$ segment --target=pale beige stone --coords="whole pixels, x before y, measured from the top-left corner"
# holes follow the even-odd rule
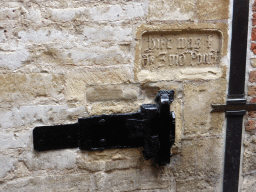
[[[102,86],[96,86],[88,87],[86,90],[86,97],[88,101],[93,102],[102,101],[121,100],[136,100],[138,95],[138,90],[137,86],[127,85],[106,85]]]
[[[85,96],[86,86],[85,77],[84,79],[84,74],[79,73],[77,74],[71,73],[67,75],[66,74],[65,79],[66,83],[65,84],[66,89],[65,92],[66,99],[69,101],[77,101],[81,100],[82,101],[86,99]]]
[[[176,183],[177,188],[177,192],[186,192],[184,191],[195,192],[199,191],[202,192],[215,192],[220,190],[216,190],[214,186],[211,186],[211,184],[209,182],[205,181],[203,179],[191,178],[187,179],[189,180],[185,179],[177,180]]]
[[[184,116],[183,120],[184,124],[184,135],[193,135],[204,134],[209,135],[214,134],[218,134],[222,133],[223,126],[224,120],[224,114],[212,113],[211,112],[212,109],[211,104],[224,104],[226,96],[226,79],[220,79],[218,80],[205,82],[201,81],[195,82],[189,82],[184,84]]]
[[[34,170],[49,169],[47,170],[53,169],[60,170],[67,169],[71,169],[75,167],[76,163],[76,159],[74,150],[64,150],[60,151],[56,150],[58,151],[54,151],[40,152],[38,153],[29,151],[24,153],[20,155],[19,160],[24,162],[26,166],[27,166],[29,170]]]
[[[89,152],[88,157],[87,154],[80,153],[77,157],[77,164],[80,169],[84,169],[95,172],[98,171],[109,171],[117,169],[125,169],[139,167],[143,165],[146,165],[150,163],[149,161],[145,161],[142,159],[144,159],[140,150],[141,149],[135,148],[129,148],[125,149],[108,149],[101,151],[99,151]]]
[[[256,190],[256,176],[254,172],[253,174],[247,175],[245,175],[243,179],[241,188],[241,192],[251,192]]]
[[[202,0],[198,0],[197,2],[196,11],[197,16],[198,14],[198,19],[205,20],[224,19],[228,19],[229,17],[229,0],[223,0],[219,1],[213,0],[206,0],[208,1]]]
[[[226,76],[226,70],[225,66],[227,61],[226,53],[227,54],[228,39],[228,35],[227,31],[228,27],[226,24],[195,23],[193,24],[185,23],[181,25],[142,25],[137,29],[136,38],[139,40],[136,42],[135,53],[135,67],[134,71],[135,75],[135,80],[142,83],[150,82],[155,81],[171,80],[182,81],[190,79],[196,80],[201,79],[203,80],[218,79]],[[142,55],[144,49],[143,46],[143,35],[147,32],[149,34],[158,33],[158,35],[164,34],[175,33],[183,33],[188,34],[193,33],[196,31],[203,34],[201,35],[203,36],[208,33],[218,33],[219,35],[218,40],[213,42],[221,41],[220,45],[221,45],[218,55],[220,61],[219,65],[212,65],[208,64],[203,66],[204,67],[197,65],[193,66],[187,65],[177,66],[165,65],[168,59],[166,50],[160,48],[164,45],[164,41],[160,41],[161,46],[158,48],[161,50],[155,57],[151,50],[145,50],[146,54]],[[206,40],[207,44],[206,49],[210,48],[210,41]],[[152,43],[156,46],[160,45],[156,41]],[[145,61],[150,67],[144,67]],[[181,49],[179,49],[175,54],[179,54]],[[182,57],[184,59],[182,55],[178,57]],[[171,59],[175,59],[172,56]],[[188,54],[190,51],[188,49]],[[201,54],[202,52],[198,52]]]
[[[124,67],[103,67],[83,68],[75,70],[71,68],[70,69],[71,73],[70,71],[66,76],[65,74],[65,78],[67,82],[67,86],[70,86],[75,83],[74,81],[77,81],[79,85],[83,86],[83,84],[90,85],[119,84],[124,83],[131,82],[133,77],[133,73],[131,67],[127,66],[122,66]],[[68,91],[67,96],[69,98],[76,97],[73,95],[78,91],[76,87],[74,88],[74,93],[69,89],[72,89],[71,87],[69,87],[67,91]],[[79,100],[83,96],[82,91],[79,91],[78,96]]]
[[[11,74],[0,74],[0,82],[2,82],[0,85],[0,102],[18,102],[16,101],[28,103],[38,98],[52,97],[53,99],[58,100],[62,99],[64,88],[64,80],[63,75],[53,74],[43,74],[35,73],[27,74],[17,73]]]
[[[224,146],[224,140],[221,138],[212,137],[212,138],[199,139],[197,140],[197,144],[196,171],[201,177],[213,187],[216,188],[216,191],[221,190],[221,186],[223,181],[222,179],[222,175],[224,158],[224,150],[223,152]]]
[[[91,107],[88,111],[90,115],[97,115],[106,114],[123,113],[127,113],[136,112],[140,109],[140,105],[143,103],[138,103],[130,101],[126,101],[120,102],[113,101],[111,102],[96,102],[91,105]]]
[[[185,174],[185,177],[193,176],[195,175],[196,167],[196,140],[183,140],[181,143],[181,155],[175,163],[174,166],[175,166],[174,169],[175,171],[177,176],[184,176]]]
[[[178,0],[164,0],[160,1],[156,0],[151,0],[149,6],[149,19],[154,20],[191,20],[194,16],[194,11],[195,1],[193,0],[180,1]]]
[[[81,169],[83,169],[94,172],[98,171],[102,171],[105,170],[105,162],[103,161],[88,161],[87,159],[79,158],[77,161],[77,166]]]
[[[90,177],[88,173],[82,173],[84,174],[68,175],[54,175],[46,176],[34,177],[30,177],[22,178],[18,180],[14,180],[10,181],[3,185],[0,189],[2,191],[10,192],[15,191],[25,192],[30,191],[41,191],[45,192],[62,191],[88,191],[92,186],[90,181]]]
[[[243,155],[243,173],[247,173],[253,171],[255,171],[256,169],[256,153],[250,152],[249,150],[245,150],[245,151]]]
[[[162,174],[160,170],[157,170],[152,167],[144,167],[140,169],[117,170],[112,171],[108,173],[99,173],[95,174],[96,180],[97,189],[100,191],[128,191],[141,190],[160,189],[164,189],[170,187],[171,182],[171,178],[170,176],[163,173]]]
[[[256,67],[256,58],[252,58],[254,59],[251,59],[251,65],[252,67]]]

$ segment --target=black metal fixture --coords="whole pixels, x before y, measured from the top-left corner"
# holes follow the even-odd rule
[[[160,90],[156,96],[155,100],[156,104],[147,104],[141,105],[140,109],[137,113],[104,115],[78,119],[78,123],[62,125],[37,127],[33,131],[33,139],[34,149],[37,151],[43,151],[78,147],[82,150],[101,150],[115,148],[130,148],[143,147],[143,155],[146,160],[151,159],[160,166],[170,163],[170,150],[175,141],[175,117],[174,112],[170,111],[170,105],[174,98],[174,90]]]
[[[227,105],[213,105],[213,112],[226,112],[227,121],[226,134],[225,156],[224,163],[223,190],[223,192],[237,192],[239,189],[240,155],[241,153],[242,129],[243,123],[243,116],[247,111],[251,111],[256,109],[255,104],[246,104],[246,100],[244,98],[244,92],[246,64],[247,42],[248,26],[249,4],[249,0],[233,0],[233,12],[232,29],[231,52],[229,83],[228,96],[227,101]]]

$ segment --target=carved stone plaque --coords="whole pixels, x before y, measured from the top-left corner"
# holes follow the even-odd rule
[[[142,52],[141,56],[142,66],[143,69],[162,68],[169,67],[167,68],[188,67],[200,67],[217,65],[220,63],[221,55],[221,33],[217,31],[172,31],[170,32],[147,32],[142,35]]]

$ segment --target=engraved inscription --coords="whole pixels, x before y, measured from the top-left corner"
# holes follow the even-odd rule
[[[204,32],[200,31],[196,32],[187,31],[189,32],[150,32],[143,34],[142,39],[142,52],[141,59],[143,68],[162,67],[176,67],[199,66],[206,66],[215,65],[219,64],[220,60],[221,46],[221,35],[219,32],[211,31]]]

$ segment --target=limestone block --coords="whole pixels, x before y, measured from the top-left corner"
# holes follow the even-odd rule
[[[243,163],[243,173],[247,173],[256,170],[256,135],[250,135],[244,142],[244,146]]]
[[[193,24],[185,23],[181,25],[142,25],[137,29],[136,38],[139,40],[136,42],[135,53],[135,67],[134,72],[136,81],[143,83],[158,81],[174,81],[197,80],[209,80],[222,78],[226,76],[227,49],[228,43],[228,35],[227,31],[228,27],[226,24],[195,23]],[[213,54],[217,56],[210,57],[208,57]],[[180,42],[182,42],[182,46],[180,46]],[[210,42],[209,46],[206,42]],[[203,56],[206,60],[202,60]],[[210,51],[210,48],[215,51]]]
[[[19,7],[10,8],[6,8],[2,7],[4,8],[1,7],[0,12],[0,20],[10,19],[11,20],[17,19],[22,15],[20,14],[25,13],[25,11],[23,7],[17,8]]]
[[[199,19],[204,20],[224,19],[228,19],[229,17],[229,0],[223,0],[219,1],[213,0],[206,0],[208,1],[203,0],[199,0],[196,7],[196,14],[197,14]]]
[[[0,51],[0,69],[9,69],[13,70],[17,69],[22,66],[23,63],[29,58],[29,54],[28,50],[24,48],[25,49],[20,49],[16,51]]]
[[[144,7],[146,7],[146,1],[144,6],[144,3],[130,2],[129,3],[122,5],[109,5],[98,7],[94,7],[89,9],[90,17],[92,20],[99,21],[114,21],[131,19],[144,16],[146,12],[146,10],[144,10]]]
[[[176,174],[176,175],[181,176],[185,175],[185,177],[192,176],[196,175],[195,174],[196,168],[196,140],[182,140],[181,145],[181,150],[182,148],[180,155],[181,155],[179,159],[173,164]]]
[[[136,148],[129,148],[125,149],[109,149],[101,151],[97,151],[89,152],[88,156],[85,154],[81,153],[77,155],[77,164],[80,169],[84,169],[95,172],[98,171],[109,171],[119,169],[126,169],[138,167],[150,163],[144,161],[140,150]]]
[[[243,178],[241,189],[241,192],[246,192],[255,191],[256,189],[256,176],[254,172],[253,174],[247,175],[246,174]]]
[[[87,85],[108,84],[116,84],[125,83],[131,81],[133,77],[133,73],[131,67],[127,66],[122,66],[124,67],[107,67],[87,68],[70,72],[65,75],[66,83],[66,88],[67,86],[66,93],[68,98],[73,97],[81,98],[85,96],[83,92],[78,90],[76,86],[71,88],[70,86],[73,86],[77,81],[79,87],[83,90],[82,86],[85,84]],[[76,94],[72,92],[78,92],[76,97],[72,94]]]
[[[30,21],[32,23],[38,24],[40,25],[42,23],[41,18],[41,13],[40,9],[36,9],[33,7],[32,7],[28,9],[23,8],[26,13],[26,19]]]
[[[125,101],[120,101],[118,102],[113,100],[113,101],[98,102],[92,103],[91,107],[88,112],[91,114],[89,115],[100,115],[105,114],[124,113],[129,113],[136,112],[140,109],[140,105],[144,103],[138,102],[134,102],[130,100]]]
[[[211,104],[224,104],[226,96],[226,83],[225,79],[221,79],[212,81],[204,82],[193,82],[184,84],[184,93],[185,97],[184,108],[184,134],[187,135],[195,134],[196,135],[201,134],[205,134],[209,135],[212,134],[221,133],[223,128],[224,118],[224,114],[220,113],[210,113],[212,109]]]
[[[71,34],[67,31],[62,31],[51,28],[43,28],[41,29],[36,31],[32,29],[30,29],[26,31],[20,31],[18,32],[19,42],[35,44],[46,44],[50,42],[59,41],[66,41],[75,39],[75,36]]]
[[[91,187],[90,177],[88,173],[82,173],[84,174],[68,175],[56,175],[32,177],[23,178],[18,180],[13,180],[8,182],[1,187],[0,190],[3,191],[9,192],[16,191],[22,192],[33,191],[51,192],[56,191],[88,191],[90,190],[92,186]]]
[[[106,48],[106,47],[94,45],[94,46],[87,47],[81,46],[80,45],[73,48],[59,53],[62,58],[67,64],[71,64],[80,66],[90,66],[95,65],[106,66],[115,65],[126,64],[131,63],[131,56],[129,52],[124,51],[117,45],[110,46]]]
[[[196,151],[197,156],[196,165],[196,173],[203,177],[203,179],[209,182],[211,186],[216,187],[221,187],[222,179],[221,175],[223,170],[224,153],[223,148],[224,150],[224,139],[220,138],[212,137],[213,138],[198,139],[197,142],[197,153]]]
[[[0,74],[0,82],[2,82],[0,85],[0,102],[18,102],[16,101],[28,103],[37,98],[47,97],[51,97],[57,100],[61,100],[62,94],[64,87],[64,80],[62,75],[54,74],[44,74],[34,73],[28,74],[16,73],[12,74],[8,73],[9,74]]]
[[[256,58],[252,58],[254,59],[251,59],[251,66],[255,68],[256,66]]]
[[[243,156],[243,173],[249,173],[247,172],[255,171],[256,169],[256,153],[250,152],[249,150],[245,150]]]
[[[141,169],[134,169],[120,170],[108,172],[104,173],[105,172],[100,172],[95,174],[96,180],[96,184],[97,190],[102,191],[123,191],[144,190],[161,189],[165,189],[169,187],[171,183],[171,177],[154,169],[153,167],[144,167]]]
[[[117,27],[106,26],[102,27],[85,27],[81,30],[83,31],[82,33],[85,37],[86,38],[88,43],[98,42],[105,41],[114,41],[121,42],[123,41],[128,42],[132,41],[132,28],[130,27]]]
[[[31,144],[30,141],[30,132],[0,132],[0,151],[12,148],[24,148]]]
[[[0,178],[5,177],[7,173],[15,168],[15,164],[18,162],[18,159],[13,157],[10,155],[6,155],[0,154]]]
[[[84,74],[78,73],[79,74],[74,73],[70,73],[65,76],[65,82],[66,80],[65,87],[66,87],[65,92],[66,99],[69,101],[70,100],[78,101],[81,100],[81,101],[85,100],[86,84],[86,79]]]
[[[96,86],[88,87],[86,91],[86,96],[88,101],[93,102],[101,101],[118,100],[136,100],[138,95],[139,90],[137,86],[131,85],[106,85],[102,86]]]
[[[195,1],[193,0],[180,1],[178,0],[164,0],[160,1],[156,0],[152,0],[151,2],[150,0],[149,11],[149,19],[154,20],[189,20],[193,19],[194,15],[194,11]]]
[[[29,127],[41,126],[48,125],[52,125],[68,123],[73,123],[77,122],[77,118],[79,117],[83,117],[85,114],[85,107],[70,108],[66,105],[62,105],[58,106],[58,105],[53,106],[49,105],[47,106],[41,105],[37,105],[39,106],[23,106],[19,108],[14,108],[10,111],[4,111],[0,113],[0,126],[2,129],[15,128],[21,128],[22,126]]]
[[[7,40],[4,30],[0,30],[0,43],[3,43]]]
[[[24,162],[28,168],[30,170],[34,170],[51,169],[55,169],[59,170],[70,169],[74,168],[76,164],[76,154],[74,150],[70,150],[65,149],[65,150],[50,151],[44,152],[40,152],[38,153],[34,151],[28,151],[22,152],[24,153],[20,155],[19,160]]]
[[[75,8],[57,9],[48,9],[48,13],[50,17],[51,20],[59,22],[65,22],[70,21],[76,18],[78,18],[82,16],[88,17],[86,13],[88,12],[86,8],[85,7],[81,7],[79,8]]]
[[[201,179],[194,178],[190,178],[187,180],[177,180],[176,182],[177,192],[186,192],[184,191],[195,192],[199,191],[202,192],[213,192],[220,191],[214,187],[210,185],[211,184]]]
[[[88,161],[84,159],[79,158],[77,161],[77,166],[81,169],[83,169],[94,172],[101,171],[105,170],[105,162],[103,161]]]

